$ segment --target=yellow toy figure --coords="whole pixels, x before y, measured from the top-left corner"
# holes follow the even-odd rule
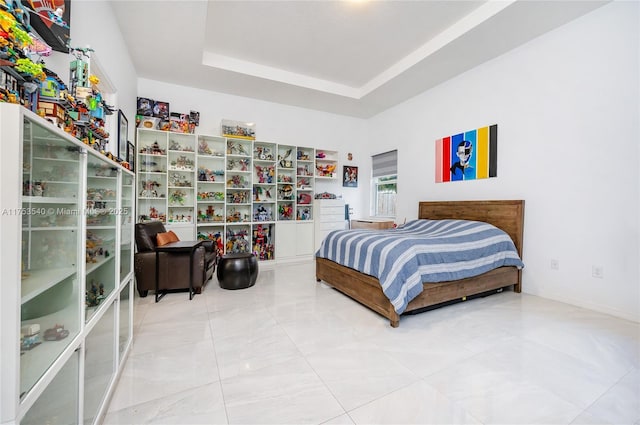
[[[94,87],[98,85],[100,81],[100,80],[97,76],[93,75],[90,75],[89,77],[89,81],[92,87]]]

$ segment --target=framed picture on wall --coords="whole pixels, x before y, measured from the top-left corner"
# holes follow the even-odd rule
[[[127,158],[127,152],[128,130],[128,121],[125,116],[121,109],[118,112],[118,127],[117,150],[117,156],[122,159]]]
[[[127,154],[126,159],[129,164],[131,172],[135,172],[135,149],[134,145],[130,142],[127,142]]]
[[[352,166],[343,166],[343,187],[357,187],[358,179],[358,167]]]

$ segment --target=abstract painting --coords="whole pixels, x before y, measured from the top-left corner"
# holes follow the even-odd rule
[[[483,179],[497,176],[497,124],[487,126],[449,136],[436,140],[435,147],[435,182],[438,183],[454,181]]]

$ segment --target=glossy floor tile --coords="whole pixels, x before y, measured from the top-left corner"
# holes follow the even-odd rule
[[[574,424],[621,424],[640,425],[640,324],[531,295],[507,292],[415,315],[403,316],[399,328],[390,328],[387,320],[315,279],[313,261],[262,269],[255,287],[233,291],[220,289],[214,276],[202,294],[189,301],[186,293],[170,293],[156,305],[152,297],[136,298],[134,322],[134,343],[114,393],[104,424]]]

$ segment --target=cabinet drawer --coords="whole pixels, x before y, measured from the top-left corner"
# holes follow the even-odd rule
[[[322,207],[337,207],[344,208],[345,202],[344,204],[344,200],[340,199],[325,199],[321,200],[317,200],[318,204]]]
[[[331,222],[321,222],[320,225],[320,230],[323,231],[340,230],[345,229],[345,223],[343,219],[342,221],[338,222],[339,221]]]
[[[343,222],[343,224],[345,220],[344,217],[344,213],[340,213],[342,214],[330,214],[324,215],[324,214],[319,217],[320,222]]]
[[[344,213],[345,209],[343,205],[342,207],[338,206],[340,207],[321,207],[320,210],[320,214],[323,215],[332,215],[339,214],[343,216],[344,218],[345,211]]]
[[[351,219],[351,229],[366,229],[379,230],[392,229],[395,223],[391,220],[385,221],[379,220],[353,219]]]

